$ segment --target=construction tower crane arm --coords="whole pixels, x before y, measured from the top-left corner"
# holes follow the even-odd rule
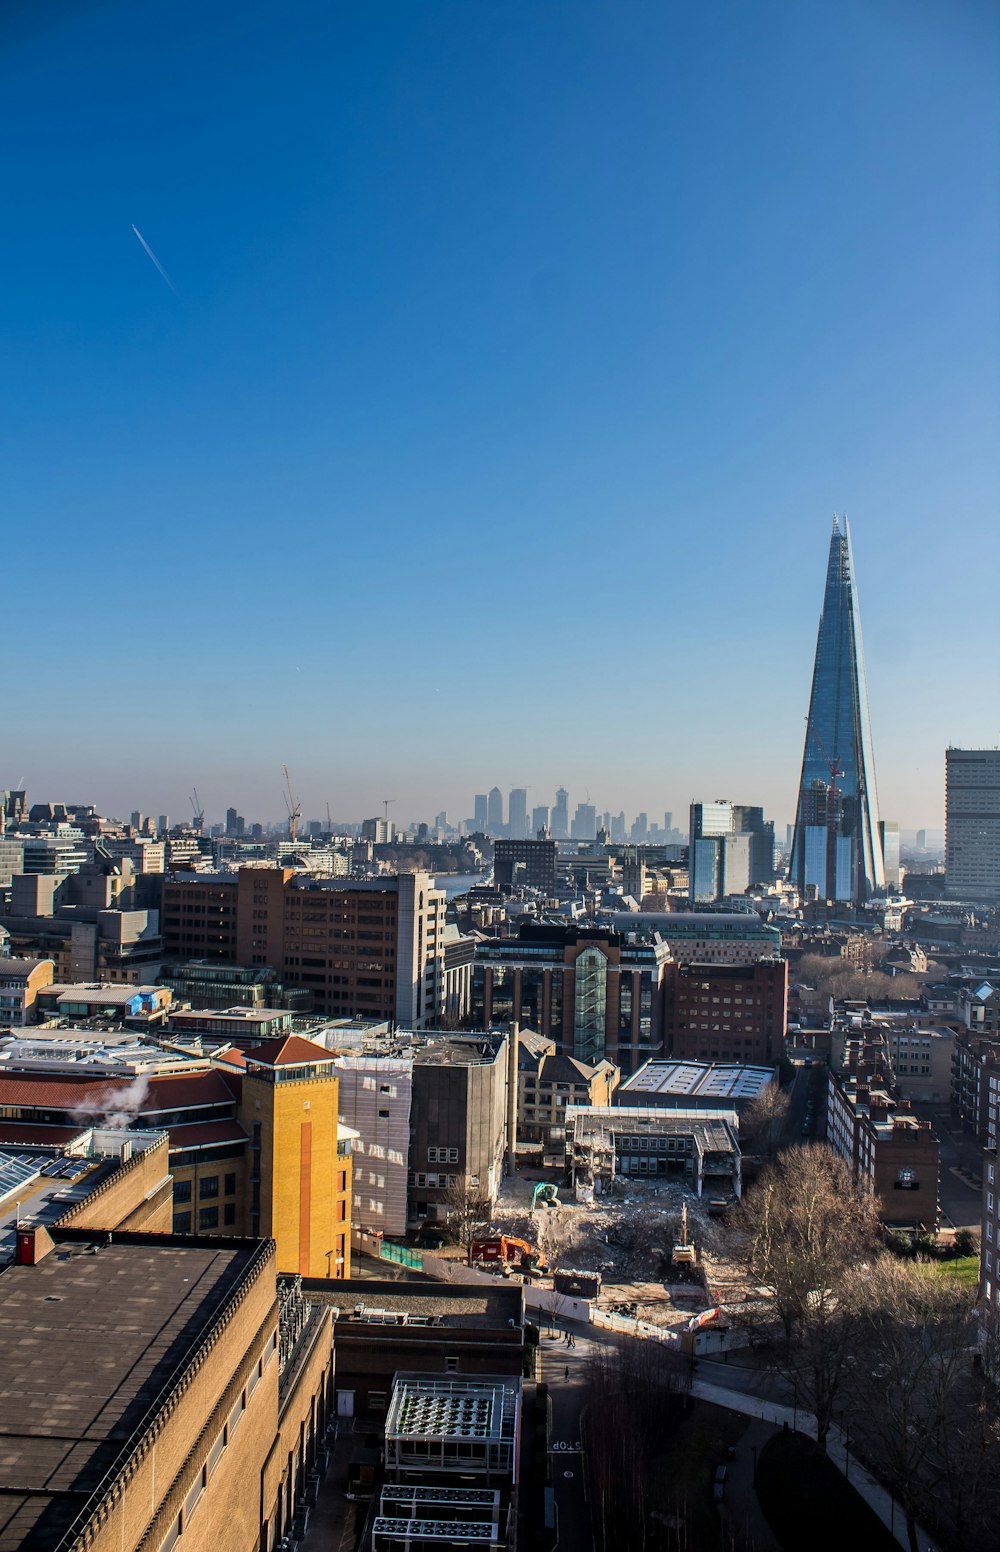
[[[295,797],[288,767],[284,764],[283,769],[287,790],[286,806],[288,811],[289,831],[289,839],[294,843],[297,838],[298,821],[301,816],[301,804]]]

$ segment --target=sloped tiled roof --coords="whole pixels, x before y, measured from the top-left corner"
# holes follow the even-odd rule
[[[244,1054],[248,1065],[256,1064],[270,1067],[313,1064],[332,1061],[330,1052],[314,1042],[296,1035],[289,1035],[264,1041],[246,1050]]]

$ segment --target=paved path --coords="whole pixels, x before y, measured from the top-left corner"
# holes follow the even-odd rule
[[[849,1441],[837,1427],[831,1429],[827,1442],[827,1457],[847,1478],[891,1532],[901,1547],[908,1547],[904,1513],[888,1492],[849,1453]],[[815,1420],[812,1416],[764,1398],[695,1378],[690,1386],[694,1396],[779,1427],[787,1426],[811,1437],[816,1437]],[[919,1552],[937,1552],[937,1547],[923,1531],[918,1530]]]

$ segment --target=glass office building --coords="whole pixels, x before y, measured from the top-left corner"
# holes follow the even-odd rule
[[[858,902],[884,890],[885,883],[859,612],[849,526],[835,517],[818,635],[791,858],[790,878],[804,894],[812,888],[820,898]]]

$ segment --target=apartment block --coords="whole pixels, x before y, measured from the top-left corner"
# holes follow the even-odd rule
[[[827,1115],[827,1142],[849,1163],[857,1180],[868,1183],[878,1200],[882,1220],[889,1226],[936,1231],[939,1221],[940,1145],[931,1125],[915,1118],[904,1101],[898,1099],[872,1048],[867,1048],[862,1038],[848,1054],[848,1070],[832,1076],[828,1088]]]

